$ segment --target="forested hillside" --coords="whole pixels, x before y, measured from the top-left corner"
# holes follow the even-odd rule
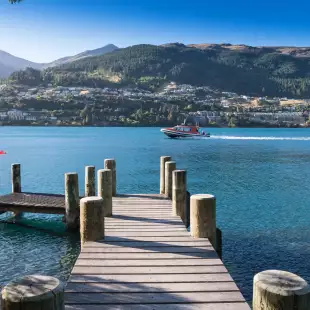
[[[201,85],[207,85],[218,89],[245,94],[258,95],[299,97],[310,97],[310,57],[298,57],[288,54],[283,54],[272,48],[263,48],[249,47],[241,49],[229,49],[219,45],[212,45],[206,48],[191,47],[180,44],[168,44],[164,46],[138,45],[118,50],[101,56],[84,58],[80,60],[57,67],[47,69],[40,73],[35,70],[28,70],[28,72],[16,72],[10,76],[10,81],[34,85],[40,83],[52,83],[56,85],[72,86],[79,85],[95,87],[111,86],[134,85],[151,89],[158,89],[165,81],[173,81],[184,84]]]

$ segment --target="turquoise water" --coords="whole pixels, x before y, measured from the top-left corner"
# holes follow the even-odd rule
[[[166,138],[159,132],[159,128],[60,128],[0,127],[0,149],[6,150],[8,154],[0,157],[0,195],[10,191],[10,165],[14,162],[22,163],[22,190],[52,193],[64,193],[64,173],[75,171],[80,174],[80,187],[83,192],[84,165],[93,165],[102,169],[104,159],[114,157],[117,161],[118,191],[124,193],[150,193],[159,191],[159,156],[170,155],[177,161],[177,167],[188,169],[188,188],[191,193],[211,193],[217,196],[217,222],[223,233],[223,257],[226,265],[247,299],[251,300],[252,288],[252,279],[255,273],[270,268],[282,269],[297,273],[310,281],[310,200],[309,195],[310,165],[310,129],[209,129],[212,138],[174,140]],[[0,284],[6,282],[17,275],[35,272],[54,275],[66,280],[79,249],[78,236],[66,234],[59,216],[26,215],[20,222],[37,228],[30,228],[8,224],[0,224]]]

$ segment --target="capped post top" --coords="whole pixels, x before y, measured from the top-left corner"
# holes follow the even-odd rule
[[[196,194],[194,195],[193,195],[189,198],[192,200],[215,200],[215,196],[210,194]]]
[[[80,200],[81,203],[96,202],[100,202],[102,201],[103,203],[103,198],[98,196],[92,196],[88,197],[85,197]]]
[[[102,169],[99,169],[98,172],[99,173],[109,172],[113,170],[106,168]]]
[[[56,278],[48,276],[38,275],[29,275],[13,281],[6,285],[2,291],[2,299],[17,303],[23,300],[24,301],[28,299],[32,300],[40,298],[41,299],[49,298],[49,296],[53,296],[55,292],[56,293],[64,290],[64,285],[61,281]]]
[[[254,284],[267,291],[273,293],[278,294],[282,296],[289,296],[297,294],[299,295],[306,294],[310,293],[310,287],[306,281],[297,275],[286,271],[276,270],[267,270],[254,275]]]

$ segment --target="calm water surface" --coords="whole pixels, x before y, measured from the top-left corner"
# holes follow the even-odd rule
[[[64,193],[64,173],[75,171],[80,174],[80,187],[83,192],[84,165],[93,165],[102,169],[104,159],[114,157],[117,161],[118,191],[124,193],[153,193],[159,190],[159,156],[170,155],[177,161],[177,167],[188,169],[188,186],[191,193],[211,193],[217,196],[217,222],[223,233],[223,260],[247,299],[251,300],[252,288],[252,279],[255,273],[270,268],[282,269],[297,273],[310,281],[310,200],[309,196],[310,178],[310,130],[304,129],[210,129],[212,138],[174,140],[166,138],[160,133],[158,128],[36,128],[0,127],[0,149],[6,150],[8,154],[0,157],[0,195],[10,191],[10,167],[13,162],[22,163],[22,190],[52,193]],[[79,251],[79,243],[77,235],[66,235],[60,216],[27,215],[21,220],[20,225],[0,224],[0,286],[20,274],[40,273],[53,275],[63,279],[67,278]],[[1,219],[6,219],[8,215],[3,215]]]

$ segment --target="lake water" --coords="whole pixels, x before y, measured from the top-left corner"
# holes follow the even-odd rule
[[[93,165],[101,169],[105,158],[117,158],[117,167],[118,191],[124,193],[155,193],[159,191],[159,156],[170,155],[177,161],[177,167],[187,169],[188,173],[188,188],[191,193],[211,193],[217,197],[217,222],[223,233],[223,260],[248,301],[252,297],[252,280],[255,273],[271,268],[283,269],[299,274],[310,282],[310,181],[310,129],[209,129],[212,138],[174,140],[164,137],[158,128],[60,128],[0,127],[0,149],[6,150],[8,154],[0,157],[0,194],[10,193],[10,163],[18,162],[22,164],[22,186],[24,191],[31,191],[51,193],[64,193],[64,173],[74,171],[79,173],[81,192],[83,191],[84,165]],[[62,279],[67,278],[79,251],[78,236],[65,233],[60,216],[27,215],[21,220],[20,225],[8,224],[0,224],[0,286],[20,274],[39,273],[54,275]]]

